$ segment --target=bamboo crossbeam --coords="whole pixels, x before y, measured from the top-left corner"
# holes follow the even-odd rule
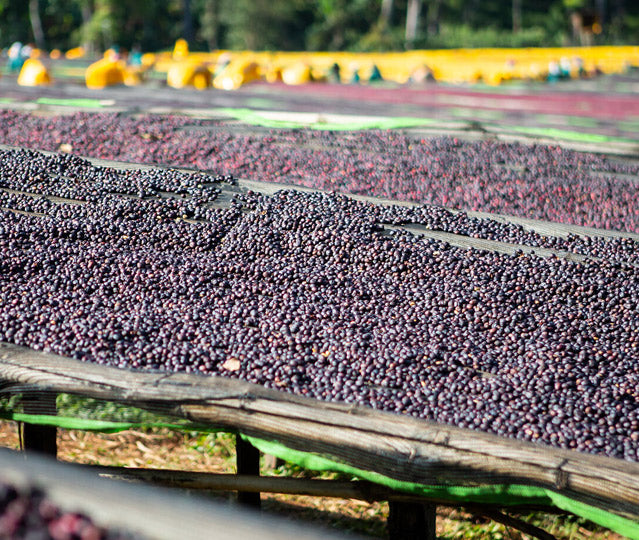
[[[388,500],[409,501],[424,500],[424,498],[390,490],[381,486],[364,481],[319,480],[315,479],[239,474],[205,473],[173,470],[101,466],[89,465],[88,468],[102,476],[122,479],[142,481],[173,488],[209,491],[237,491],[251,493],[274,493],[361,500],[365,501]]]
[[[342,480],[318,479],[272,476],[262,476],[188,471],[169,469],[156,469],[92,465],[82,465],[87,469],[104,477],[124,480],[145,482],[166,487],[202,491],[238,491],[258,493],[271,493],[345,499],[354,499],[368,502],[379,501],[418,502],[427,502],[445,506],[461,506],[482,513],[495,510],[497,506],[477,503],[455,503],[440,498],[415,495],[394,490],[363,480],[346,481]],[[556,508],[540,505],[529,505],[524,508],[528,511],[541,511],[549,513],[557,513]]]

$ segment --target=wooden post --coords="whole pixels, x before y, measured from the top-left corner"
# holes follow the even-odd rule
[[[23,423],[21,433],[22,446],[23,450],[30,452],[35,452],[56,457],[57,455],[57,428],[52,426]],[[28,414],[45,414],[55,416],[56,412],[56,393],[45,391],[40,392],[30,392],[23,397],[24,412]]]
[[[389,501],[389,514],[387,524],[389,536],[389,540],[436,540],[436,505],[427,503],[420,503]]]
[[[264,454],[262,460],[263,458],[263,466],[267,469],[276,469],[284,465],[285,461],[277,457],[268,454]]]
[[[260,476],[260,454],[258,449],[244,440],[239,433],[236,437],[236,469],[238,475],[247,475]],[[244,505],[259,509],[261,505],[259,492],[246,492],[238,491],[238,502]]]

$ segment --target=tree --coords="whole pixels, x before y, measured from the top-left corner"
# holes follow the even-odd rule
[[[442,0],[431,0],[428,5],[428,8],[426,18],[426,26],[428,35],[436,35],[439,33],[440,19]]]
[[[522,0],[512,0],[512,31],[517,32],[521,30],[522,18]]]
[[[225,32],[225,46],[234,49],[274,50],[304,50],[306,43],[306,32],[313,20],[313,2],[309,0],[222,0],[220,14],[220,26]]]
[[[379,0],[320,0],[316,5],[314,16],[314,21],[308,33],[307,47],[314,50],[338,50],[358,48],[361,39],[375,27],[379,19],[380,7]]]
[[[8,0],[0,0],[0,37],[2,40],[0,47],[9,45],[13,42],[18,41],[25,42],[30,41],[30,24],[27,3]]]
[[[417,35],[417,29],[418,29],[422,0],[409,0],[408,2],[406,19],[405,42],[406,49],[412,49]]]
[[[183,0],[183,36],[188,42],[192,43],[194,39],[193,20],[191,8],[191,0]]]
[[[204,1],[201,7],[201,13],[199,17],[200,24],[199,37],[208,44],[208,50],[214,50],[219,48],[220,40],[220,29],[219,0],[204,0]]]
[[[38,47],[70,48],[82,44],[88,49],[101,50],[116,44],[128,49],[135,45],[145,50],[169,49],[178,37],[186,37],[192,49],[215,48],[291,50],[393,50],[415,47],[444,47],[476,45],[527,46],[560,44],[571,36],[570,13],[599,12],[602,34],[596,38],[599,43],[626,43],[639,41],[639,3],[622,0],[427,0],[266,0],[146,0],[140,3],[124,0],[0,0],[0,47],[7,47],[14,41],[35,42]]]
[[[105,50],[113,44],[113,38],[114,30],[117,26],[115,22],[113,0],[95,0],[95,4],[92,4],[91,0],[83,0],[83,19],[90,14],[89,18],[84,20],[82,27],[80,28],[81,42],[88,51],[94,51]]]
[[[45,49],[45,38],[42,26],[40,15],[39,0],[29,0],[29,13],[32,31],[33,33],[36,46],[40,49]]]
[[[379,21],[378,23],[381,30],[384,31],[388,28],[393,8],[393,0],[382,0]]]

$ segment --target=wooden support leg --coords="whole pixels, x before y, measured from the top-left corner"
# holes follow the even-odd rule
[[[390,540],[436,540],[436,506],[433,504],[429,504],[406,502],[399,502],[389,501],[389,515],[387,525]]]
[[[246,441],[238,434],[236,440],[236,469],[238,475],[247,475],[260,476],[260,455],[259,450]],[[244,505],[260,509],[260,493],[244,492],[239,491],[238,494],[238,502]]]
[[[263,457],[263,464],[266,469],[276,469],[282,466],[285,462],[285,461],[272,455],[264,454]]]
[[[23,450],[31,452],[36,452],[56,457],[57,455],[57,427],[51,426],[23,423],[22,428],[21,437]],[[24,412],[30,414],[43,414],[56,415],[56,394],[52,392],[39,392],[23,397]]]

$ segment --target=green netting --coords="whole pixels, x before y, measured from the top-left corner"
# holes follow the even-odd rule
[[[318,130],[342,130],[351,131],[371,129],[394,129],[428,125],[434,123],[434,119],[403,117],[388,117],[364,118],[356,120],[349,118],[343,121],[322,122],[324,121],[307,122],[276,119],[262,114],[258,111],[245,108],[222,108],[220,111],[236,119],[248,124],[264,127],[290,129],[306,128]]]
[[[276,102],[274,100],[267,98],[253,97],[255,98],[250,98],[246,99],[245,103],[249,108],[266,109],[270,109],[276,106]]]
[[[569,116],[564,119],[569,125],[578,127],[595,128],[599,127],[599,122],[597,119],[589,117]]]
[[[104,106],[102,100],[87,98],[54,98],[42,97],[35,100],[35,103],[44,105],[67,106],[77,107],[94,108],[100,108]]]
[[[85,66],[64,66],[56,65],[52,66],[51,72],[54,79],[63,78],[80,78],[84,79],[86,71],[88,64]]]
[[[109,433],[114,433],[130,429],[165,428],[182,431],[211,432],[230,431],[216,429],[181,418],[149,412],[141,409],[108,401],[82,397],[61,393],[56,396],[55,412],[40,410],[36,412],[24,412],[22,394],[13,395],[9,398],[0,399],[0,419],[10,420],[38,425],[45,425],[68,429]],[[42,409],[44,407],[31,403],[29,406]]]
[[[98,420],[72,417],[17,413],[0,412],[0,418],[20,422],[38,425],[42,425],[53,426],[65,429],[74,430],[92,431],[106,433],[115,433],[130,429],[167,428],[172,430],[206,432],[216,433],[221,431],[228,432],[227,428],[223,430],[209,428],[200,424],[188,423],[154,422],[129,422]]]
[[[638,140],[629,138],[617,137],[600,134],[579,132],[555,128],[529,127],[514,126],[509,129],[517,132],[532,135],[547,137],[564,140],[571,141],[595,143],[602,142],[612,142],[635,143],[639,142]]]
[[[586,519],[632,539],[639,539],[639,523],[630,520],[592,506],[576,501],[546,488],[514,484],[502,485],[490,485],[473,487],[426,485],[396,480],[377,473],[356,468],[312,453],[293,450],[280,443],[242,436],[261,451],[310,470],[343,472],[396,490],[447,501],[491,503],[508,506],[532,504],[552,505]]]
[[[635,117],[631,117],[627,119],[617,122],[617,126],[622,129],[625,129],[631,131],[639,131],[639,118]]]
[[[246,108],[223,108],[219,111],[247,124],[264,127],[284,129],[293,129],[306,128],[318,130],[345,130],[352,131],[372,129],[398,129],[431,125],[438,121],[429,118],[391,117],[364,118],[355,120],[350,117],[340,121],[321,121],[305,122],[274,118],[259,111]],[[637,143],[635,139],[547,127],[517,126],[510,126],[509,129],[515,132],[567,141],[595,143],[606,142]],[[592,127],[597,125],[597,121],[593,119],[583,119],[571,116],[571,124],[586,127]],[[499,115],[501,111],[491,111],[486,113],[482,113],[485,119],[492,119]],[[461,115],[463,109],[453,108],[453,114]]]
[[[473,92],[485,94],[499,94],[507,96],[511,94],[513,90],[520,90],[529,91],[531,86],[530,83],[522,82],[515,80],[504,81],[499,85],[489,84],[481,81],[481,80],[471,84],[469,88],[471,88]],[[446,87],[456,90],[460,90],[460,84],[446,81],[438,81],[437,86]],[[542,86],[546,83],[540,83],[533,86],[535,87]]]
[[[453,116],[467,118],[471,117],[475,120],[491,120],[493,121],[502,119],[506,117],[505,111],[497,109],[478,109],[458,107],[447,108],[447,112],[453,115]]]

